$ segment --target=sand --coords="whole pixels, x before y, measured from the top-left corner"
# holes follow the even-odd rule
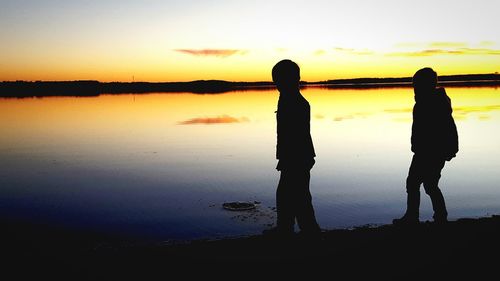
[[[53,279],[80,280],[148,280],[152,279],[173,280],[178,277],[214,278],[231,280],[249,278],[256,279],[306,276],[308,281],[322,278],[347,280],[372,278],[388,280],[393,278],[397,280],[447,278],[486,278],[495,274],[500,247],[500,216],[456,220],[444,225],[437,225],[426,221],[415,227],[398,227],[393,225],[327,230],[317,237],[268,237],[260,235],[230,239],[189,241],[182,243],[170,243],[136,240],[129,238],[108,236],[95,233],[86,233],[40,225],[5,221],[2,237],[3,273],[16,276],[15,280],[48,277]]]

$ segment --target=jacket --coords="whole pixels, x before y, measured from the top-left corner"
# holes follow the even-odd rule
[[[312,167],[314,163],[315,152],[310,132],[310,106],[307,100],[300,94],[296,95],[280,95],[278,103],[278,108],[276,113],[277,123],[277,135],[276,158],[280,160],[279,166],[283,167],[292,165],[295,166],[308,166]]]
[[[413,108],[413,118],[411,142],[411,150],[415,153],[451,160],[459,150],[458,143],[458,135],[456,125],[452,116],[451,100],[447,95],[444,88],[437,88],[434,92],[415,95],[415,104]]]

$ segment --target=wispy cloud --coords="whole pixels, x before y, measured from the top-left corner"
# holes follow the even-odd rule
[[[188,120],[182,121],[177,124],[182,125],[187,125],[202,124],[206,125],[219,124],[238,123],[243,122],[247,122],[250,120],[249,119],[245,117],[239,118],[232,117],[227,115],[223,115],[221,116],[213,117],[209,117],[193,118]]]
[[[476,44],[470,44],[466,42],[448,41],[435,41],[433,42],[401,42],[394,45],[394,47],[399,48],[422,48],[420,49],[426,48],[430,49],[437,48],[464,48],[469,47],[472,45],[483,48],[487,47],[491,47],[497,44],[493,41],[482,41]]]
[[[450,48],[467,47],[468,45],[468,44],[464,42],[433,42],[429,44],[430,47],[443,48]]]
[[[479,45],[483,47],[487,47],[494,46],[495,44],[495,42],[491,41],[481,41]]]
[[[366,49],[358,49],[348,48],[338,47],[334,47],[333,50],[347,54],[356,55],[370,55],[374,54],[374,52],[370,50]]]
[[[434,41],[436,42],[424,43],[400,43],[394,46],[399,49],[406,49],[406,50],[391,52],[384,54],[388,56],[395,56],[418,57],[441,55],[500,55],[500,49],[490,48],[496,44],[492,41],[483,41],[473,47],[469,44],[465,42],[443,41]]]
[[[412,57],[431,56],[435,55],[452,54],[456,55],[458,54],[462,54],[463,52],[455,50],[432,49],[431,49],[428,49],[424,50],[408,52],[397,52],[389,53],[386,55],[391,56],[407,56]]]
[[[415,42],[402,42],[394,45],[394,47],[399,48],[410,48],[421,47],[425,47],[426,45],[426,44]]]
[[[314,54],[315,55],[320,56],[325,54],[326,52],[326,51],[322,49],[319,49],[315,51]]]
[[[445,55],[500,55],[500,50],[495,49],[481,48],[456,48],[454,49],[428,49],[416,51],[408,52],[399,52],[387,53],[388,56],[399,56],[420,57],[424,56]]]
[[[496,55],[500,55],[500,51],[499,49],[481,48],[461,48],[462,51],[467,54],[479,54]]]
[[[491,120],[491,116],[487,115],[482,115],[478,116],[478,119],[481,121],[486,121]]]
[[[336,47],[332,48],[337,51],[346,52],[351,52],[355,50],[351,48]]]
[[[238,54],[243,55],[247,53],[247,51],[245,50],[233,49],[176,49],[173,51],[175,51],[186,54],[197,56],[208,56],[223,57],[227,57]]]

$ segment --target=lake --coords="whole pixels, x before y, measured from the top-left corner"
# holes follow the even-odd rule
[[[279,177],[276,167],[275,151],[276,133],[275,113],[278,96],[275,90],[249,90],[217,94],[168,93],[105,95],[94,97],[63,97],[0,99],[0,217],[82,229],[124,234],[161,240],[204,239],[258,234],[275,223],[275,192]],[[311,132],[317,155],[316,164],[311,172],[311,191],[318,222],[323,229],[345,228],[370,224],[386,224],[403,214],[406,202],[405,182],[411,158],[410,143],[413,93],[411,88],[333,89],[310,87],[301,91],[311,104]],[[468,88],[450,88],[446,89],[452,101],[459,134],[460,150],[456,158],[446,163],[440,183],[448,207],[449,219],[486,216],[500,213],[500,132],[500,90],[490,87]],[[260,201],[254,211],[236,212],[223,209],[221,204],[232,201]],[[421,220],[431,220],[432,210],[429,199],[422,188]]]

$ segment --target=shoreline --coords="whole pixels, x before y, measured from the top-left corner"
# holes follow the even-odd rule
[[[474,277],[496,273],[496,256],[500,247],[500,215],[493,215],[489,217],[459,219],[444,225],[436,225],[430,222],[421,222],[417,227],[400,227],[392,225],[362,226],[351,229],[337,229],[325,230],[319,238],[310,239],[297,235],[292,238],[284,239],[259,235],[210,240],[195,240],[183,243],[148,242],[72,231],[44,226],[3,223],[7,230],[2,233],[3,255],[9,257],[10,268],[37,268],[48,274],[90,278],[101,277],[139,278],[146,277],[168,277],[178,273],[182,274],[209,273],[220,278],[226,274],[257,274],[256,276],[267,276],[271,274],[292,273],[301,271],[336,277],[341,276],[358,277],[365,276],[378,277],[428,276],[431,269],[433,275],[442,277],[470,275]],[[40,271],[26,272],[28,275],[36,273],[39,277]]]
[[[102,94],[136,94],[159,93],[184,93],[207,94],[220,94],[234,91],[257,90],[266,90],[275,89],[274,83],[268,81],[254,82],[234,82],[219,80],[202,80],[186,82],[102,82],[90,80],[83,80],[79,81],[8,81],[0,82],[0,97],[9,98],[58,96],[68,96],[87,97],[98,96]],[[332,89],[359,89],[412,87],[411,77],[403,77],[401,78],[367,78],[341,79],[313,82],[301,81],[301,87],[318,87]],[[450,87],[500,87],[500,74],[476,74],[472,75],[439,76],[439,86]]]

